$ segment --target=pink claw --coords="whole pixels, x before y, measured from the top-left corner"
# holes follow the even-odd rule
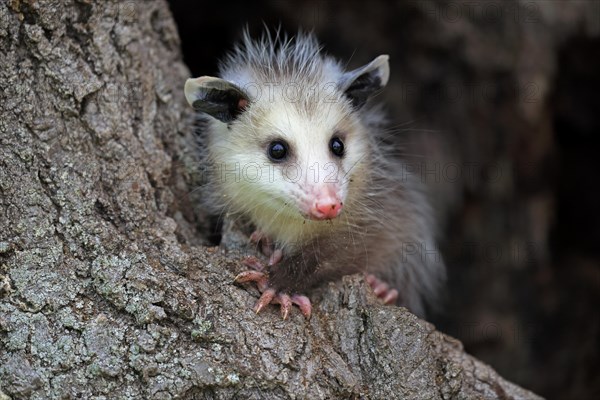
[[[243,258],[242,263],[252,269],[240,273],[235,277],[234,282],[239,283],[256,282],[258,289],[262,293],[253,310],[258,314],[263,308],[269,304],[280,304],[281,315],[284,320],[289,316],[293,304],[297,305],[302,313],[307,319],[311,317],[312,308],[310,300],[306,296],[297,294],[291,296],[286,293],[277,291],[276,289],[269,287],[268,275],[265,271],[265,265],[257,258],[253,256],[248,256]],[[273,266],[280,262],[283,257],[283,253],[281,249],[276,249],[270,256],[268,265]],[[251,240],[256,240],[260,235],[257,230],[251,236]],[[262,241],[262,238],[257,239]]]
[[[275,302],[280,304],[281,306],[281,312],[282,318],[283,320],[288,319],[287,318],[292,306],[292,301],[289,295],[288,295],[284,293],[278,293],[275,299]]]
[[[309,298],[303,295],[296,294],[291,297],[291,299],[292,303],[297,305],[300,309],[305,318],[309,319],[311,315],[312,310],[312,306]]]
[[[250,236],[250,241],[254,243],[258,243],[264,236],[264,235],[261,231],[257,230],[255,230]]]
[[[259,313],[264,307],[272,302],[275,297],[276,293],[275,289],[271,288],[265,290],[259,299],[254,308],[255,313]]]
[[[367,283],[371,286],[375,295],[382,300],[383,304],[395,304],[399,296],[399,292],[395,289],[391,289],[388,284],[387,284],[372,274],[368,274],[365,279]]]
[[[254,281],[257,282],[261,280],[262,279],[266,278],[266,275],[262,272],[251,270],[253,271],[245,271],[239,274],[234,278],[234,282],[242,283]]]
[[[269,287],[267,274],[259,271],[243,271],[235,277],[234,282],[241,283],[252,282],[256,282],[259,290],[262,294],[255,305],[254,310],[257,314],[268,304],[279,304],[281,308],[281,315],[284,320],[288,317],[293,304],[297,305],[304,316],[308,319],[311,315],[312,308],[310,300],[306,296],[297,294],[291,296],[283,292],[279,292],[273,288]]]
[[[283,256],[283,253],[281,249],[276,249],[271,255],[269,259],[268,265],[271,266],[272,266],[278,263],[282,260]]]
[[[395,289],[390,290],[387,294],[383,299],[384,304],[395,304],[399,296],[399,292]]]
[[[378,279],[372,274],[367,274],[365,279],[369,285],[373,286]]]
[[[251,268],[254,270],[259,271],[263,271],[264,269],[264,265],[257,257],[253,256],[247,256],[242,259],[242,264]]]
[[[267,274],[259,271],[252,270],[248,271],[244,271],[239,274],[234,278],[234,282],[239,283],[256,282],[258,288],[261,293],[265,291],[268,287],[268,278]]]
[[[378,282],[374,287],[373,285],[373,290],[376,296],[381,297],[388,291],[389,287],[386,283],[382,282]]]

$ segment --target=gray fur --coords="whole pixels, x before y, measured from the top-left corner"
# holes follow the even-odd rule
[[[368,151],[361,159],[361,166],[348,175],[348,197],[341,215],[333,220],[321,223],[328,224],[316,234],[305,235],[296,243],[282,242],[277,237],[273,238],[284,249],[284,260],[270,272],[270,284],[279,289],[290,292],[304,292],[327,281],[337,279],[346,274],[358,272],[371,272],[399,290],[402,304],[418,314],[423,314],[425,303],[434,300],[444,275],[444,265],[435,241],[435,227],[431,210],[422,186],[408,171],[403,162],[385,142],[385,118],[378,108],[367,102],[358,107],[346,91],[358,77],[366,73],[373,74],[371,81],[383,87],[388,79],[387,56],[381,56],[366,66],[350,72],[344,71],[340,63],[323,53],[314,35],[302,33],[291,39],[277,34],[274,38],[268,34],[256,42],[246,33],[242,41],[221,63],[220,78],[242,89],[250,82],[260,83],[287,81],[300,82],[307,87],[332,81],[337,83],[336,95],[338,111],[349,118],[357,120],[365,129],[361,133],[368,144]],[[269,104],[253,98],[250,93],[246,93],[252,106],[231,124],[232,131],[243,131],[255,141],[263,140],[257,132],[256,124],[268,114]],[[204,154],[207,165],[218,165],[211,138],[221,127],[220,122],[209,121],[203,134]],[[214,206],[222,203],[225,196],[218,171],[208,175],[207,204]],[[252,219],[251,207],[230,199],[225,207],[214,210],[234,218],[245,217]],[[302,101],[292,105],[308,118],[322,110],[322,105]],[[221,129],[219,135],[228,134]],[[239,140],[233,135],[231,141]]]

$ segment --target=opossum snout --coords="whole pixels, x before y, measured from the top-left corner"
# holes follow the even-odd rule
[[[342,202],[338,200],[326,199],[315,203],[313,207],[310,211],[310,216],[315,219],[319,220],[328,219],[332,219],[338,216],[342,209]]]
[[[314,199],[308,211],[308,215],[310,219],[317,220],[326,220],[336,218],[340,213],[342,209],[343,205],[342,201],[336,196],[328,195],[323,196],[319,196]]]

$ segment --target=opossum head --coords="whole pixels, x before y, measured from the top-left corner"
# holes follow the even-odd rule
[[[206,76],[186,81],[185,97],[195,109],[212,116],[206,144],[223,199],[233,211],[248,214],[260,228],[268,232],[282,225],[323,225],[321,221],[335,219],[342,214],[368,172],[371,151],[368,127],[363,121],[364,106],[368,99],[386,84],[389,76],[388,56],[383,54],[361,68],[346,73],[339,63],[321,53],[319,45],[312,35],[299,34],[295,39],[265,37],[259,41],[253,41],[247,36],[221,66],[220,78]]]

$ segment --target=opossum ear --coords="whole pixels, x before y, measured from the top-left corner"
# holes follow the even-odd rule
[[[208,114],[224,122],[230,122],[236,118],[245,108],[248,104],[249,100],[248,96],[239,88],[235,85],[223,79],[208,76],[205,76],[193,79],[188,79],[185,84],[185,96],[188,102],[194,109]]]
[[[380,55],[368,64],[362,67],[344,74],[338,85],[340,88],[351,101],[355,108],[359,108],[363,106],[371,95],[382,88],[387,84],[389,77],[389,55]]]

